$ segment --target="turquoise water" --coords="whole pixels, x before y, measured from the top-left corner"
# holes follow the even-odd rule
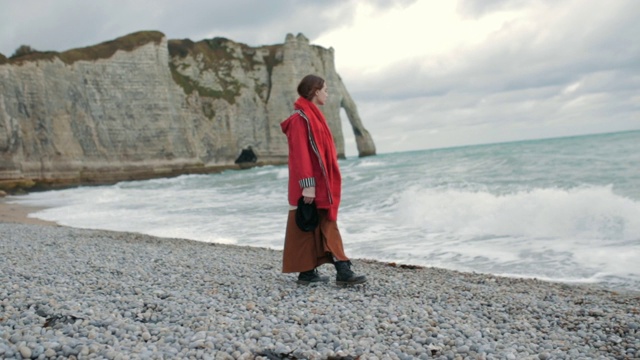
[[[348,256],[518,277],[529,277],[571,283],[597,283],[616,288],[640,290],[640,146],[640,131],[398,153],[342,160],[343,196],[339,222]],[[287,166],[269,166],[248,170],[121,183],[111,186],[90,187],[35,193],[10,199],[22,203],[49,207],[34,216],[69,226],[145,233],[150,235],[281,249],[287,209],[286,198]]]

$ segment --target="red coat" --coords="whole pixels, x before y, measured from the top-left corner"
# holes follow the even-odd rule
[[[315,186],[316,194],[315,202],[319,209],[328,209],[328,219],[336,222],[341,194],[341,176],[338,164],[337,153],[331,132],[322,113],[315,104],[303,98],[299,98],[295,104],[296,111],[281,124],[282,131],[287,135],[289,152],[288,161],[289,172],[288,195],[289,204],[295,207],[302,194],[302,188]]]

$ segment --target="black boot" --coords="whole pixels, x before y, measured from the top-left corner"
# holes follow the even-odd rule
[[[341,285],[346,285],[361,284],[366,282],[367,280],[365,275],[356,275],[351,269],[351,265],[352,265],[350,261],[338,261],[334,263],[337,271],[336,280],[336,284]]]
[[[329,277],[327,276],[320,276],[317,271],[317,269],[313,269],[305,272],[301,272],[298,277],[297,283],[300,284],[304,285],[308,285],[311,283],[318,283],[323,282],[325,283],[329,281]]]

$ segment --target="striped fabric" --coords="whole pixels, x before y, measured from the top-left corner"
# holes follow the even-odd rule
[[[299,180],[299,183],[301,188],[314,187],[316,186],[314,177],[311,177],[307,178]]]

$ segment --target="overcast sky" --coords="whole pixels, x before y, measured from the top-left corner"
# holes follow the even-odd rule
[[[23,43],[39,50],[61,51],[92,45],[140,30],[160,30],[170,39],[188,38],[195,41],[220,36],[253,46],[283,43],[287,33],[303,33],[314,44],[335,49],[337,70],[356,103],[365,126],[371,133],[380,153],[529,139],[640,129],[640,0],[382,0],[368,1],[326,0],[303,1],[287,0],[182,0],[106,0],[102,1],[64,0],[0,0],[0,52],[8,57]],[[343,112],[347,155],[356,155],[355,144]]]

